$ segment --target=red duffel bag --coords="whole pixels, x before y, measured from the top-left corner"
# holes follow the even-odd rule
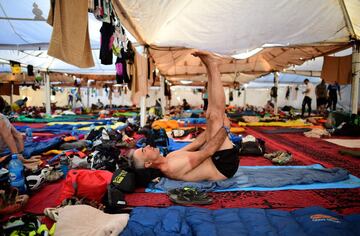
[[[63,184],[61,192],[57,203],[60,204],[64,200],[70,198],[74,196],[80,197],[84,197],[90,200],[95,200],[100,203],[106,191],[108,185],[111,181],[113,173],[103,170],[90,170],[82,169],[80,170],[71,170],[69,171]]]

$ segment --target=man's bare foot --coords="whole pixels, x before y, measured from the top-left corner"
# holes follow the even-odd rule
[[[222,58],[218,56],[209,52],[205,51],[197,51],[192,53],[192,55],[196,57],[199,57],[204,64],[209,66],[212,65],[216,65],[220,64],[221,59]]]

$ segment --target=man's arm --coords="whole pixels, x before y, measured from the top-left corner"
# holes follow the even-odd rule
[[[177,151],[195,151],[199,150],[200,147],[203,146],[206,141],[206,132],[207,132],[206,130],[200,134],[194,141],[182,148]]]
[[[205,146],[205,148],[196,152],[190,152],[188,155],[192,157],[188,159],[192,168],[195,168],[203,162],[210,157],[221,147],[228,135],[228,133],[224,126],[219,129],[219,130],[211,139]]]
[[[8,147],[10,149],[11,153],[19,153],[18,146],[17,148],[16,142],[11,132],[11,128],[8,128],[4,120],[0,120],[0,129],[2,130],[0,133],[0,137]]]

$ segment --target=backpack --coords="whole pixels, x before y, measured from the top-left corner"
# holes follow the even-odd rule
[[[239,152],[240,155],[253,156],[263,156],[265,152],[265,141],[261,139],[258,138],[254,141],[242,142],[240,147]]]
[[[58,200],[58,204],[62,203],[66,199],[73,197],[73,196],[84,197],[90,200],[94,200],[100,203],[106,191],[108,185],[111,181],[113,175],[111,172],[102,170],[89,170],[83,169],[81,170],[70,170],[67,175],[65,180],[62,186]]]

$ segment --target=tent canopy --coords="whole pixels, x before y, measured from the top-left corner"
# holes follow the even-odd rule
[[[196,76],[205,73],[205,69],[197,58],[191,56],[192,48],[200,49],[238,58],[239,54],[248,53],[252,50],[256,50],[256,54],[242,60],[225,59],[220,67],[221,73],[246,73],[256,77],[273,71],[280,71],[295,65],[300,65],[307,60],[342,50],[348,46],[351,39],[360,40],[360,0],[331,0],[327,1],[317,0],[295,0],[291,1],[283,0],[263,0],[253,1],[241,0],[237,1],[227,0],[187,0],[181,1],[171,0],[167,1],[155,0],[151,1],[143,0],[113,0],[114,7],[123,24],[136,38],[139,42],[150,46],[149,53],[162,74],[168,77],[186,77]]]
[[[228,0],[185,0],[181,1],[171,0],[166,1],[156,0],[112,0],[113,5],[125,28],[141,43],[149,46],[149,53],[159,71],[169,79],[176,80],[183,78],[198,80],[202,80],[205,69],[198,59],[191,56],[192,48],[207,50],[229,56],[229,58],[225,58],[221,66],[224,81],[237,81],[242,83],[273,71],[281,71],[294,65],[300,65],[307,60],[341,50],[348,46],[350,39],[359,39],[360,25],[360,2],[356,0],[295,0],[291,1],[281,0],[236,1]],[[0,50],[0,59],[20,61],[24,64],[31,64],[38,68],[56,72],[115,75],[115,69],[114,65],[106,66],[100,64],[97,50],[93,50],[96,66],[88,69],[81,69],[48,56],[45,52],[51,36],[51,28],[45,21],[48,14],[50,1],[46,0],[29,1],[25,0],[18,0],[15,5],[12,1],[0,1]],[[89,30],[92,49],[98,49],[100,44],[100,37],[99,30],[102,24],[89,13]],[[235,60],[230,56],[236,56],[245,59]],[[242,55],[250,52],[252,56],[248,57]],[[257,53],[251,53],[255,49]]]

